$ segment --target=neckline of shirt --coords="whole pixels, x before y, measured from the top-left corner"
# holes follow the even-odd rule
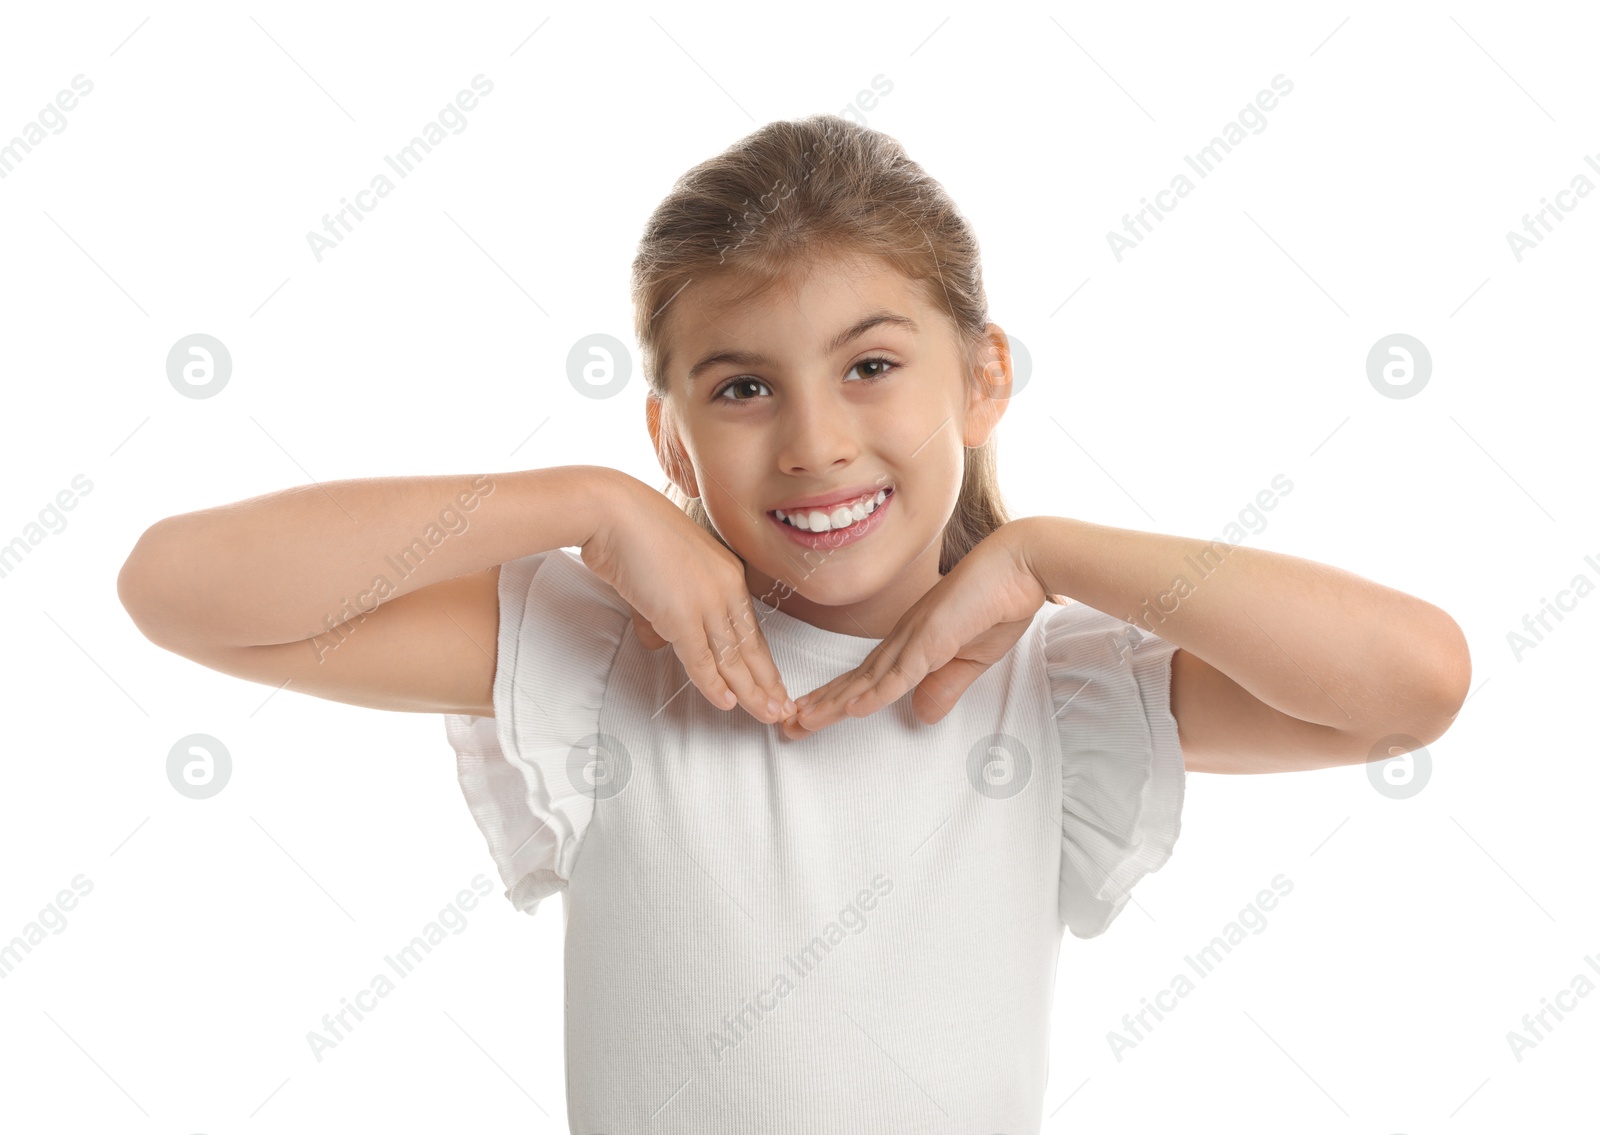
[[[854,668],[883,640],[833,631],[810,624],[752,594],[751,599],[763,630],[770,643],[782,643],[798,647],[802,652],[819,656],[832,663],[842,663]],[[1033,620],[1035,626],[1047,611],[1054,612],[1064,608],[1045,602],[1035,614]]]
[[[847,662],[851,666],[857,665],[880,643],[880,639],[831,631],[806,622],[763,600],[752,594],[751,599],[768,640],[793,644],[806,652],[821,655],[830,661]]]

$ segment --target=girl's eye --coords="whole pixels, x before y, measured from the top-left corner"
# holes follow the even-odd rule
[[[877,373],[868,377],[866,381],[872,382],[885,376],[898,365],[883,357],[873,357],[859,361],[852,370],[872,364],[880,364],[884,368]]]
[[[851,372],[876,364],[880,368],[876,373],[868,375],[860,381],[870,384],[879,381],[900,365],[884,357],[870,357],[860,361],[851,368]],[[731,380],[719,389],[714,396],[714,400],[741,401],[753,400],[749,398],[723,398],[727,392],[738,387],[755,386],[763,387],[767,385],[756,378],[746,376],[741,376]]]
[[[741,377],[731,381],[717,391],[715,398],[719,400],[735,401],[750,400],[743,398],[723,398],[729,391],[739,387],[756,386],[764,386],[765,384],[753,378]]]

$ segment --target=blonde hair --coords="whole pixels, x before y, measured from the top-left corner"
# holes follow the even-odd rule
[[[830,113],[769,123],[683,174],[648,219],[631,269],[634,322],[652,417],[670,412],[665,310],[690,281],[743,280],[747,284],[731,302],[750,299],[828,254],[876,256],[918,285],[927,301],[950,318],[959,343],[973,356],[987,341],[988,317],[976,235],[941,185],[916,164],[894,138]],[[980,540],[1011,519],[998,487],[994,431],[981,446],[966,448],[960,494],[944,532],[939,571],[946,575]],[[699,525],[728,548],[699,499],[689,497],[670,479],[662,490]],[[684,458],[669,451],[667,430],[658,430],[657,452],[665,469],[680,466]]]

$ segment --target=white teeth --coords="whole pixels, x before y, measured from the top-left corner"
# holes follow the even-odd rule
[[[786,514],[782,509],[774,510],[777,517],[803,530],[812,531],[827,531],[846,527],[864,519],[878,508],[888,495],[886,490],[881,490],[876,493],[862,498],[847,505],[841,504],[829,512],[818,510],[799,511],[793,514]]]

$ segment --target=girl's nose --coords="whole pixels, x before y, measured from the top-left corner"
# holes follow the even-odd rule
[[[856,435],[857,423],[850,419],[850,409],[827,397],[801,396],[792,402],[779,422],[782,438],[779,455],[780,467],[790,474],[830,475],[835,469],[849,465],[860,451]]]

